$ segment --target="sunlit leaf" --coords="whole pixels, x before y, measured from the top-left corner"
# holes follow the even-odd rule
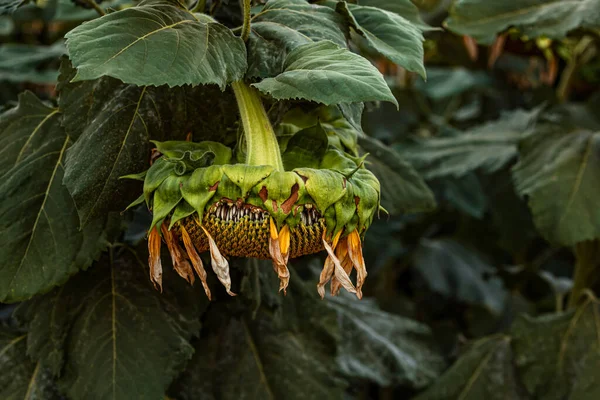
[[[339,47],[329,41],[322,41],[301,46],[292,51],[286,58],[283,73],[273,78],[269,78],[252,85],[258,88],[261,92],[269,94],[276,99],[302,99],[314,101],[328,105],[340,103],[365,101],[384,100],[397,104],[395,99],[379,71],[366,59],[345,49]]]
[[[135,7],[112,13],[79,26],[69,32],[66,36],[69,55],[78,72],[73,81],[88,80],[106,76],[117,78],[124,82],[139,85],[160,85],[177,86],[187,84],[218,84],[222,89],[228,83],[242,78],[247,67],[245,46],[242,40],[234,35],[227,27],[215,22],[208,22],[166,0],[147,0]]]

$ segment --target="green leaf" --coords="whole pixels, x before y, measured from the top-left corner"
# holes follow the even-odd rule
[[[378,140],[362,135],[359,139],[359,145],[371,155],[367,159],[368,167],[377,177],[381,181],[383,207],[393,214],[404,212],[415,212],[430,211],[436,207],[436,202],[433,193],[417,172],[394,151],[386,147]]]
[[[565,132],[566,128],[555,124],[544,124],[536,127],[536,132],[522,141],[519,148],[520,160],[513,168],[513,176],[516,190],[520,195],[528,197],[528,201],[536,226],[542,235],[551,242],[569,246],[579,242],[600,237],[600,210],[597,206],[597,199],[600,192],[600,182],[597,177],[600,170],[600,133],[580,130]]]
[[[0,0],[0,16],[2,15],[9,14],[13,13],[18,7],[25,3],[25,0]]]
[[[279,399],[301,400],[342,399],[343,393],[340,380],[335,378],[335,314],[316,298],[308,293],[299,277],[293,274],[287,296],[282,298],[280,307],[271,308],[264,304],[257,310],[254,319],[249,315],[237,315],[223,303],[215,304],[206,315],[205,322],[206,327],[196,345],[196,352],[187,369],[171,390],[177,399],[186,400],[204,399],[211,400],[246,399],[250,400]],[[238,300],[237,307],[241,305]]]
[[[496,269],[479,253],[452,239],[440,239],[434,240],[422,239],[419,247],[413,255],[413,265],[416,273],[421,275],[431,290],[448,298],[483,307],[495,314],[499,314],[504,310],[507,294],[499,277],[488,277],[495,273]]]
[[[270,0],[265,6],[252,20],[252,31],[248,41],[249,57],[249,67],[247,76],[264,78],[271,77],[283,72],[285,58],[287,54],[299,46],[315,41],[329,40],[342,47],[346,47],[345,28],[343,18],[330,8],[308,3],[303,0]]]
[[[70,146],[70,140],[61,127],[57,110],[44,105],[33,94],[26,92],[20,96],[19,106],[0,116],[0,140],[4,147],[3,161],[0,165],[0,233],[0,260],[0,302],[11,302],[27,299],[37,293],[46,291],[64,282],[70,275],[87,266],[96,255],[103,226],[95,223],[83,232],[79,231],[77,214],[73,200],[62,183],[65,150]]]
[[[14,332],[0,326],[0,397],[4,400],[31,400],[35,399],[52,400],[60,400],[61,396],[57,392],[51,377],[49,373],[38,363],[32,362],[27,355],[27,350],[26,343],[27,335]]]
[[[151,138],[157,140],[186,140],[188,134],[192,133],[194,141],[217,140],[226,145],[236,144],[238,125],[238,115],[231,115],[231,107],[237,107],[235,98],[230,90],[223,92],[215,85],[203,85],[195,87],[186,86],[173,88],[162,87],[154,88],[147,88],[146,93],[151,94],[155,107],[142,108],[138,111],[147,118],[152,118],[152,125],[148,127],[152,134]],[[106,77],[91,81],[70,82],[77,73],[65,56],[61,65],[58,89],[59,93],[59,107],[63,114],[63,125],[71,137],[76,139],[93,124],[94,119],[101,113],[105,112],[106,99],[117,99],[129,90],[129,86],[113,78]]]
[[[337,360],[343,374],[352,378],[373,381],[382,386],[400,385],[418,389],[429,385],[440,375],[445,366],[443,358],[435,349],[436,345],[431,331],[427,326],[412,320],[381,311],[369,300],[360,301],[344,296],[339,297],[328,297],[326,304],[338,314],[338,326],[341,336]]]
[[[429,26],[425,24],[421,18],[419,10],[415,4],[410,0],[396,0],[392,1],[388,0],[361,0],[357,2],[362,6],[374,7],[393,12],[410,21],[422,29],[429,28]]]
[[[313,41],[317,41],[328,40],[342,47],[346,47],[346,41],[344,33],[344,23],[342,18],[331,9],[327,7],[309,3],[304,0],[270,0],[260,12],[252,18],[252,29],[254,29],[254,23],[267,22],[285,26],[294,30]]]
[[[308,168],[318,168],[324,155],[327,150],[328,142],[328,136],[319,123],[311,127],[303,129],[296,133],[289,140],[286,147],[286,151],[282,154],[282,158],[286,171],[290,171],[294,169],[303,167]]]
[[[496,335],[479,340],[471,345],[452,367],[441,376],[432,387],[416,398],[416,400],[445,400],[450,399],[473,400],[502,400],[506,399],[517,400],[529,399],[521,389],[513,365],[513,359],[510,336]]]
[[[600,385],[596,379],[600,357],[600,322],[598,301],[594,298],[588,297],[584,303],[576,309],[566,312],[535,317],[523,316],[516,320],[511,330],[515,355],[515,362],[524,384],[530,394],[536,398],[555,400],[567,398],[577,400],[595,399],[600,392]]]
[[[540,108],[530,111],[519,110],[503,114],[501,118],[496,121],[486,123],[456,136],[422,139],[418,140],[413,143],[405,143],[399,147],[400,154],[418,170],[427,180],[447,176],[460,177],[476,170],[482,170],[488,174],[497,171],[516,158],[518,141],[522,138],[523,134],[533,123],[539,114]]]
[[[46,64],[58,59],[66,50],[62,41],[59,41],[50,46],[40,46],[8,43],[4,44],[0,48],[0,81],[18,82],[30,82],[43,84],[48,83],[54,83],[59,75],[55,69],[47,69],[41,68]]]
[[[200,328],[199,317],[208,303],[204,296],[180,279],[169,269],[164,271],[164,293],[156,292],[148,278],[148,268],[130,249],[114,248],[111,255],[107,254],[88,271],[73,278],[64,287],[44,296],[36,298],[18,308],[16,317],[28,323],[29,329],[28,345],[31,353],[43,363],[62,373],[57,382],[71,399],[94,399],[128,400],[133,398],[162,400],[167,387],[193,353],[189,340]]]
[[[411,71],[416,72],[424,78],[426,74],[423,62],[424,53],[423,46],[424,39],[420,29],[410,22],[397,14],[373,7],[358,6],[344,2],[338,2],[336,7],[337,11],[346,16],[351,27],[365,40],[367,44],[393,62]]]
[[[571,31],[579,28],[596,29],[600,26],[600,15],[597,11],[600,7],[600,0],[534,0],[522,1],[504,0],[492,1],[470,0],[457,0],[450,9],[450,16],[446,21],[446,26],[451,30],[459,34],[471,36],[481,43],[490,44],[494,41],[496,34],[500,33],[511,27],[516,27],[526,35],[530,37],[536,37],[545,36],[557,39],[563,38]]]
[[[389,101],[397,105],[397,102],[384,80],[380,72],[366,59],[345,49],[340,48],[333,43],[328,41],[315,42],[298,47],[287,56],[283,73],[273,78],[268,78],[258,83],[252,84],[262,92],[269,94],[276,99],[287,99],[298,98],[318,102],[328,105],[332,104],[382,100]]]
[[[65,35],[70,57],[78,71],[74,81],[95,79],[104,76],[110,76],[135,85],[159,85],[178,86],[188,84],[218,84],[222,89],[230,82],[242,79],[247,69],[246,49],[242,40],[234,35],[228,28],[218,23],[201,21],[191,13],[167,1],[148,0],[135,7],[112,13],[78,26]]]

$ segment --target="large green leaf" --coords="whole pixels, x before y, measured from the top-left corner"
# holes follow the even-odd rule
[[[33,94],[26,92],[20,96],[19,106],[0,116],[0,142],[4,146],[0,171],[0,233],[0,301],[7,302],[22,300],[60,284],[79,269],[87,267],[98,251],[98,241],[105,226],[95,223],[82,232],[78,230],[79,225],[74,202],[62,183],[65,152],[71,141],[60,126],[58,110],[45,106]]]
[[[498,170],[517,157],[517,145],[523,134],[532,124],[539,114],[539,109],[530,111],[519,110],[503,114],[501,118],[496,121],[486,123],[461,134],[447,137],[441,137],[417,140],[413,143],[408,143],[398,146],[399,153],[416,168],[427,180],[447,176],[460,177],[476,170],[481,170],[490,173]]]
[[[266,297],[262,301],[262,306],[256,310],[253,318],[251,312],[241,315],[233,310],[241,310],[241,300],[229,308],[224,303],[214,305],[207,314],[204,322],[206,327],[196,345],[196,352],[187,369],[171,390],[173,397],[183,400],[205,399],[212,400],[246,399],[251,400],[278,399],[303,400],[342,399],[343,392],[341,382],[335,376],[335,321],[335,313],[307,291],[299,276],[293,274],[286,298],[276,296],[277,304],[269,305],[270,301]]]
[[[79,139],[68,152],[66,162],[66,172],[64,181],[76,203],[82,225],[86,225],[89,221],[110,211],[121,211],[139,195],[140,189],[138,184],[129,180],[120,180],[121,176],[139,172],[147,168],[149,157],[149,139],[164,140],[184,140],[187,133],[193,132],[196,139],[208,139],[214,136],[228,143],[235,143],[237,124],[237,116],[228,120],[221,115],[210,116],[209,109],[229,110],[232,102],[228,100],[230,96],[206,87],[195,88],[138,87],[124,84],[115,79],[106,77],[95,81],[67,83],[75,72],[65,63],[62,68],[59,106],[64,112],[63,124],[71,136]],[[102,156],[98,157],[97,148],[103,148]],[[217,92],[215,96],[209,99],[203,96]]]
[[[416,400],[445,400],[449,399],[472,400],[503,400],[507,399],[516,400],[522,400],[529,399],[521,388],[513,366],[513,359],[510,336],[496,335],[474,342],[451,368],[442,375],[432,387],[416,398]]]
[[[351,27],[365,40],[367,44],[393,62],[411,71],[419,73],[424,79],[426,74],[423,62],[424,53],[423,46],[424,39],[420,29],[406,19],[394,13],[373,7],[361,6],[339,2],[336,8],[339,12],[346,16]]]
[[[215,85],[200,85],[195,87],[187,86],[171,88],[164,87],[156,88],[147,88],[146,93],[151,93],[155,108],[142,108],[137,112],[142,113],[147,117],[152,116],[153,125],[149,127],[152,139],[163,141],[170,140],[185,140],[190,132],[194,141],[217,140],[227,145],[234,145],[237,139],[238,115],[231,115],[231,109],[237,106],[233,93],[229,90],[223,92]],[[107,98],[117,98],[126,91],[127,85],[113,78],[106,77],[91,81],[70,82],[77,72],[65,57],[61,65],[58,89],[59,93],[59,107],[63,115],[62,123],[69,135],[75,140],[88,129],[96,117],[103,112]]]
[[[441,239],[433,240],[423,239],[420,245],[413,255],[413,261],[415,272],[421,275],[431,290],[451,299],[483,307],[496,314],[500,314],[505,306],[507,294],[499,277],[489,277],[497,271],[481,254],[452,239]]]
[[[272,77],[282,72],[286,55],[297,47],[314,41],[329,40],[342,47],[346,47],[345,28],[343,18],[330,8],[309,3],[304,0],[270,0],[260,12],[253,17],[248,45],[249,51],[249,63],[248,76],[261,78]]]
[[[600,0],[523,0],[519,1],[509,0],[484,1],[480,0],[457,0],[450,9],[450,16],[446,21],[447,27],[457,33],[471,36],[481,43],[488,44],[492,43],[496,35],[510,27],[515,27],[519,29],[526,35],[532,37],[546,36],[559,39],[565,37],[570,31],[579,28],[597,29],[600,25]]]
[[[600,238],[600,210],[597,206],[597,200],[600,195],[600,133],[584,130],[564,131],[569,129],[556,124],[544,124],[537,127],[535,133],[522,141],[519,148],[520,159],[513,169],[513,176],[517,192],[523,196],[527,196],[536,226],[542,235],[549,241],[564,245],[572,245],[578,242]]]
[[[382,204],[391,213],[430,211],[436,207],[436,202],[433,193],[421,177],[410,164],[406,163],[396,152],[388,148],[376,139],[363,136],[359,138],[359,145],[371,155],[367,159],[369,168],[377,176],[381,183],[382,195]]]
[[[4,400],[33,400],[37,399],[50,400],[58,400],[62,398],[57,392],[51,377],[49,373],[38,363],[32,362],[27,355],[26,334],[13,332],[0,326],[0,397]]]
[[[304,45],[297,48],[288,55],[285,61],[283,73],[273,78],[268,78],[253,85],[263,92],[271,95],[276,99],[292,99],[296,98],[319,102],[328,105],[332,104],[382,100],[389,101],[397,105],[394,97],[379,71],[366,59],[345,49],[341,48],[328,40]]]
[[[127,400],[136,398],[162,400],[167,386],[194,352],[188,341],[200,330],[199,317],[208,303],[200,288],[194,289],[170,270],[164,270],[164,293],[156,291],[148,278],[148,267],[132,250],[115,247],[88,271],[73,278],[63,287],[21,305],[16,313],[17,319],[27,323],[29,328],[28,343],[29,353],[60,376],[56,381],[71,399],[96,399]]]
[[[344,22],[340,15],[328,7],[308,3],[306,0],[270,0],[259,13],[252,18],[252,29],[255,29],[255,23],[268,23],[275,24],[290,28],[313,41],[329,40],[342,47],[346,47],[346,42],[344,34]]]
[[[567,312],[542,316],[536,318],[523,316],[516,321],[511,329],[516,365],[524,385],[534,398],[556,400],[568,398],[575,400],[594,400],[600,395],[600,384],[597,379],[598,367],[600,363],[600,309],[596,299],[588,297],[579,308]]]
[[[431,330],[426,326],[415,321],[381,311],[368,300],[359,301],[353,298],[342,296],[328,298],[327,305],[337,312],[341,336],[337,359],[342,373],[349,377],[363,379],[375,382],[382,386],[400,385],[416,388],[423,388],[432,383],[444,369],[445,363],[441,355],[437,351]]]
[[[70,57],[78,71],[73,80],[87,80],[105,76],[117,78],[124,82],[139,85],[162,85],[177,86],[187,84],[217,84],[223,89],[227,83],[243,78],[247,68],[246,49],[242,40],[234,35],[228,28],[218,23],[202,19],[166,0],[148,0],[135,7],[112,13],[81,25],[69,32],[66,37]]]

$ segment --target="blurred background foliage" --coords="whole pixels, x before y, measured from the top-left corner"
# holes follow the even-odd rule
[[[358,146],[371,154],[369,166],[382,181],[383,205],[389,212],[373,224],[363,244],[369,275],[364,291],[367,298],[360,303],[343,296],[320,303],[305,293],[299,279],[294,279],[285,302],[276,293],[275,277],[253,262],[238,265],[243,296],[209,307],[203,321],[205,328],[196,342],[196,356],[168,391],[171,398],[333,398],[339,388],[348,399],[597,399],[600,394],[598,375],[600,344],[598,340],[597,272],[591,271],[574,283],[575,266],[584,262],[597,263],[597,243],[543,219],[534,217],[536,203],[564,195],[559,191],[543,191],[527,180],[559,179],[560,169],[545,178],[543,174],[567,143],[555,131],[600,132],[600,31],[581,29],[562,39],[525,35],[519,29],[509,28],[488,44],[479,44],[472,37],[444,29],[452,4],[447,0],[414,0],[424,22],[429,25],[424,46],[427,81],[382,59],[375,60],[400,104],[398,111],[391,103],[366,104]],[[54,100],[60,58],[66,51],[61,37],[80,22],[96,17],[95,11],[80,7],[69,0],[42,0],[21,5],[11,16],[0,16],[0,108],[11,108],[22,90],[31,90],[44,100]],[[413,166],[434,192],[437,206],[432,212],[405,214],[395,201],[402,184],[396,173],[399,158]],[[128,215],[124,241],[135,245],[143,238],[146,214],[140,210]],[[293,262],[293,273],[312,285],[322,259],[306,257]],[[208,5],[234,26],[239,15],[236,4],[215,0]],[[0,320],[17,333],[0,338],[0,342],[20,337],[11,316],[15,306],[0,306]],[[583,204],[600,201],[597,175],[587,178]],[[582,281],[587,289],[581,303],[569,304],[569,292]],[[547,155],[524,164],[522,156],[549,146]],[[102,6],[117,9],[131,5],[125,0],[105,0]],[[394,9],[394,0],[369,0],[369,4]],[[43,389],[41,399],[61,398],[53,389]],[[277,330],[293,326],[297,336],[282,337]],[[36,368],[24,357],[13,370]],[[258,352],[263,365],[259,374],[251,353]],[[303,380],[292,369],[311,371]],[[327,341],[339,340],[337,353]],[[248,389],[249,382],[270,383]],[[573,217],[574,230],[585,228]],[[254,339],[249,349],[243,335]],[[28,307],[19,306],[19,312],[26,316]],[[598,146],[589,157],[599,158]],[[276,313],[264,307],[278,305]],[[584,151],[576,147],[574,158]]]

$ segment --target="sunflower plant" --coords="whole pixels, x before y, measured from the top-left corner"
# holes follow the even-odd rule
[[[423,31],[429,30],[410,1],[391,8],[378,1],[234,0],[57,1],[28,3],[9,0],[0,5],[1,14],[14,14],[10,24],[24,35],[37,29],[23,20],[43,18],[44,43],[55,43],[30,60],[27,47],[7,47],[7,62],[0,66],[36,83],[35,92],[23,91],[0,117],[0,233],[0,303],[20,303],[11,313],[10,326],[0,328],[0,398],[134,399],[209,398],[191,393],[204,384],[186,383],[198,364],[191,355],[207,355],[198,345],[210,345],[213,334],[231,329],[250,336],[236,352],[272,350],[268,340],[275,340],[293,361],[281,364],[278,356],[267,368],[281,376],[275,388],[259,386],[257,398],[299,396],[316,381],[326,399],[342,396],[346,382],[334,360],[341,342],[331,296],[344,289],[362,299],[367,270],[362,245],[374,220],[388,217],[380,177],[370,170],[373,162],[388,158],[398,186],[394,211],[424,211],[434,207],[433,194],[415,170],[372,138],[363,131],[361,118],[366,105],[399,107],[379,64],[391,62],[424,79]],[[226,397],[231,384],[223,382],[215,391],[217,398]],[[294,363],[307,373],[305,378],[286,368]],[[217,375],[231,379],[233,375],[217,373],[205,381],[217,385]],[[443,364],[439,356],[432,351],[432,369]],[[283,381],[293,381],[306,389],[293,391]],[[243,367],[245,380],[257,369]],[[289,334],[304,336],[289,341]]]

